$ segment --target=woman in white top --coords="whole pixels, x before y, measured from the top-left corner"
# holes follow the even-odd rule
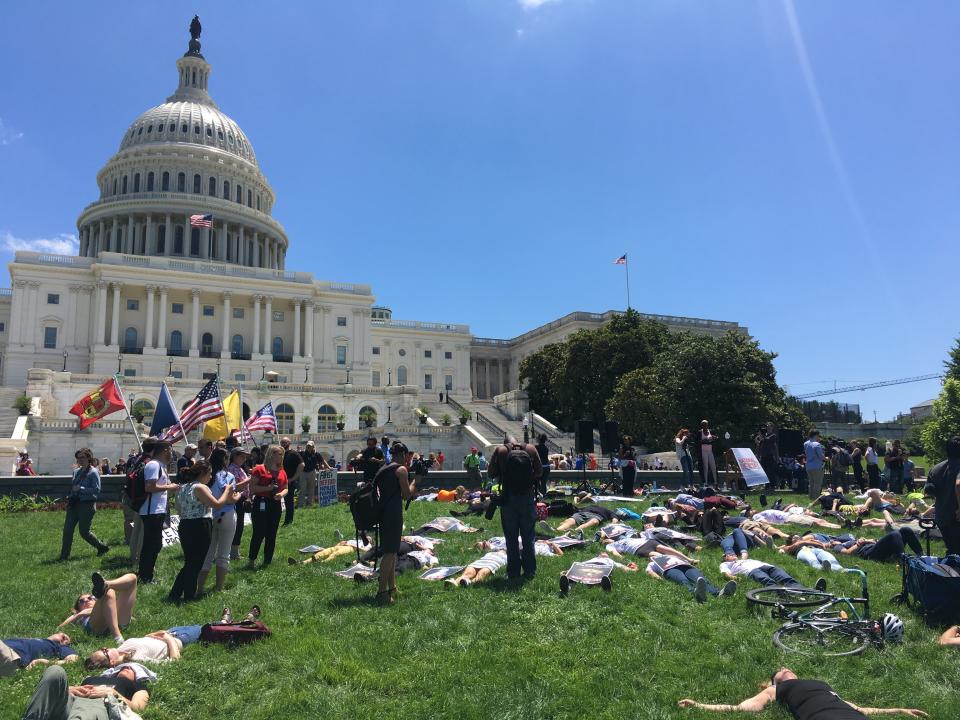
[[[210,569],[216,564],[216,592],[224,589],[227,574],[229,570],[231,551],[238,519],[236,510],[238,503],[228,503],[213,513],[212,537],[199,575],[197,591],[203,593]],[[218,498],[231,484],[239,493],[249,484],[248,475],[238,479],[227,466],[228,457],[226,449],[218,448],[211,453],[210,460],[213,479],[211,494]],[[247,453],[244,448],[236,447],[230,454],[230,468],[239,468],[246,459]]]
[[[692,469],[693,465],[691,456],[688,447],[690,440],[689,436],[690,432],[688,428],[681,428],[678,432],[675,438],[675,444],[676,454],[683,473],[683,486],[688,487],[693,485],[693,478]]]
[[[865,454],[868,478],[868,486],[871,488],[879,488],[881,485],[881,480],[879,466],[879,459],[876,447],[877,445],[877,439],[873,437],[868,438],[868,445]]]
[[[232,484],[226,485],[219,497],[214,497],[208,486],[212,478],[211,464],[206,460],[198,459],[194,465],[180,469],[178,476],[181,485],[177,498],[177,504],[180,515],[178,531],[184,556],[184,565],[178,574],[167,599],[177,602],[181,599],[191,600],[196,597],[199,575],[212,539],[212,510],[221,508],[229,503],[235,503],[240,497]]]

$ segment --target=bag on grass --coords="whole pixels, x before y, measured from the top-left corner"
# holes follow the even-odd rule
[[[272,632],[265,624],[258,620],[221,624],[206,624],[201,627],[201,642],[231,645],[240,645],[271,636]]]
[[[907,555],[904,559],[904,584],[906,593],[911,597],[921,613],[933,621],[954,622],[960,620],[960,555],[949,555],[941,558],[929,556],[917,556]]]

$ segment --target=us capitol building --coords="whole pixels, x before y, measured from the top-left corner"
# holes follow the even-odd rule
[[[115,374],[135,415],[149,425],[160,382],[166,381],[178,407],[187,403],[211,375],[220,373],[224,394],[241,385],[246,415],[272,399],[282,434],[301,433],[304,417],[319,448],[335,452],[356,447],[372,415],[374,432],[419,436],[418,450],[443,449],[452,457],[510,427],[523,407],[517,401],[518,363],[523,357],[582,328],[596,328],[614,314],[573,313],[512,339],[476,338],[465,324],[397,320],[388,307],[377,304],[369,285],[315,279],[311,272],[287,269],[289,240],[283,226],[271,215],[276,196],[260,166],[251,141],[236,122],[218,108],[208,91],[212,68],[201,52],[199,21],[193,21],[188,51],[176,61],[176,89],[164,102],[140,115],[124,132],[117,152],[96,175],[99,197],[78,216],[79,256],[18,252],[9,267],[12,289],[0,291],[0,404],[0,472],[6,475],[14,449],[28,446],[41,473],[69,469],[75,447],[90,445],[98,455],[116,458],[133,443],[130,426],[122,414],[112,415],[82,433],[67,410],[79,397]],[[652,315],[672,328],[717,334],[745,330],[738,323]],[[480,417],[461,427],[454,405],[438,404],[441,391]],[[30,415],[17,418],[10,406],[24,391],[33,401]],[[192,215],[211,215],[210,228],[191,225]],[[429,420],[421,425],[417,407],[430,407]],[[454,417],[449,427],[441,422],[444,412]]]

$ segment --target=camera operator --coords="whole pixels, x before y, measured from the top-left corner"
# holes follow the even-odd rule
[[[407,465],[411,456],[405,444],[396,440],[390,449],[392,462],[384,466],[377,472],[374,481],[380,494],[381,512],[379,541],[382,555],[379,579],[379,588],[376,598],[377,604],[390,605],[395,603],[397,594],[396,581],[396,570],[397,554],[400,547],[403,524],[404,500],[408,501],[414,496],[416,489],[416,478],[410,480]],[[418,468],[413,468],[411,472],[416,476]]]
[[[520,445],[513,436],[505,438],[505,443],[494,450],[488,468],[489,477],[499,480],[500,492],[501,523],[506,541],[507,565],[507,579],[518,579],[522,568],[524,578],[532,579],[536,571],[535,546],[535,535],[534,531],[536,518],[535,496],[536,482],[543,471],[536,448],[528,443]],[[522,559],[520,544],[522,539]]]
[[[776,489],[780,486],[779,467],[779,452],[777,432],[774,423],[768,422],[765,426],[760,428],[755,438],[755,443],[758,449],[759,460],[762,467],[767,476],[771,489]]]

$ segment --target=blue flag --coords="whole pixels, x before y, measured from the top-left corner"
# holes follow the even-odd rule
[[[163,383],[159,395],[150,431],[150,436],[155,437],[159,436],[163,430],[169,427],[178,425],[180,420],[166,384]]]

